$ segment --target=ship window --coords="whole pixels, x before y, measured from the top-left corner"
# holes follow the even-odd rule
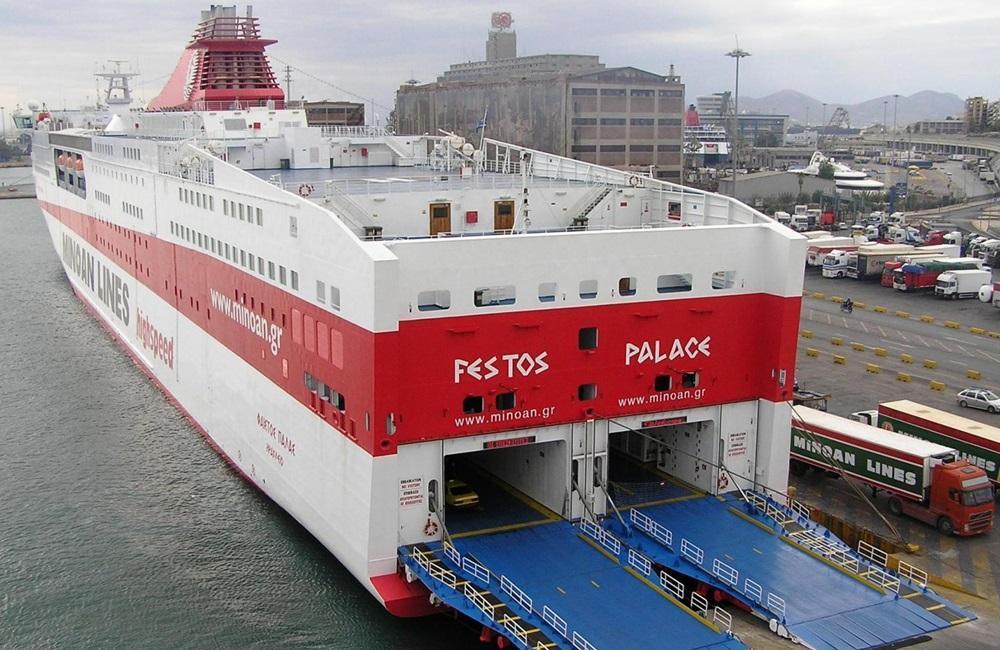
[[[298,279],[298,273],[294,270],[290,270],[290,282],[292,290],[298,290],[299,286]]]
[[[343,368],[343,354],[344,350],[343,337],[342,333],[338,329],[330,328],[330,360],[337,368]]]
[[[228,243],[224,243],[224,257],[229,260],[230,252],[230,248]]]
[[[238,206],[238,215],[240,220],[243,221],[245,220],[245,214],[244,212],[245,208],[244,204],[240,203]]]
[[[302,313],[298,309],[292,308],[292,338],[294,343],[301,344],[302,342]]]
[[[657,281],[657,293],[685,292],[691,290],[692,286],[692,278],[691,274],[667,274],[658,276]]]
[[[581,299],[593,299],[597,297],[598,289],[598,280],[585,280],[580,282],[579,287],[579,294]]]
[[[637,281],[635,277],[621,277],[618,282],[618,291],[620,296],[630,296],[636,294]]]
[[[248,257],[248,266],[250,271],[254,271],[255,269],[255,257],[253,254],[249,254]]]
[[[335,393],[336,399],[336,403],[338,410],[342,411],[342,412],[346,411],[346,399],[342,393],[337,392]]]
[[[598,346],[598,328],[594,327],[588,327],[579,329],[578,342],[579,349],[586,350],[596,349]]]
[[[195,203],[196,207],[202,207],[202,193],[198,192],[199,193],[195,193]]]
[[[555,282],[546,282],[540,284],[538,290],[538,298],[540,302],[553,302],[555,301],[558,288],[558,284]]]
[[[450,308],[450,291],[446,290],[431,290],[418,293],[418,311],[427,311],[444,310]]]
[[[670,390],[671,386],[671,377],[668,375],[657,375],[654,380],[654,390],[660,392]]]
[[[509,410],[515,408],[516,401],[514,392],[508,392],[506,393],[501,393],[496,395],[496,408],[499,410]]]
[[[482,396],[466,396],[463,401],[463,413],[468,414],[483,412],[483,407],[484,401]]]
[[[316,283],[316,293],[317,301],[321,304],[326,304],[326,286],[323,281],[317,280]]]
[[[297,216],[289,216],[289,233],[291,237],[297,237]]]
[[[316,321],[316,342],[317,352],[322,359],[329,360],[330,345],[329,330],[327,325],[324,322]]]
[[[285,285],[287,281],[287,271],[286,267],[279,265],[279,284]]]
[[[337,310],[341,310],[341,303],[340,288],[330,285],[330,306]]]
[[[578,388],[578,397],[580,401],[594,400],[597,396],[597,384],[581,384]]]
[[[268,261],[268,276],[270,280],[275,280],[275,265],[273,261]]]
[[[208,202],[208,209],[212,211],[214,211],[214,197],[210,195],[207,196]]]
[[[311,352],[314,352],[316,348],[316,330],[314,318],[308,315],[303,315],[303,324],[304,344],[306,349]]]
[[[712,274],[712,288],[718,290],[732,288],[735,283],[735,271],[718,271]]]
[[[257,258],[258,262],[258,272],[262,277],[265,273],[265,266],[264,261],[262,257],[258,256]]]
[[[304,374],[304,384],[307,389],[312,392],[316,392],[318,388],[318,382],[310,373],[306,372]]]
[[[256,222],[258,226],[262,226],[262,209],[258,207],[257,209],[256,207]]]
[[[503,286],[481,287],[474,290],[474,305],[478,307],[515,304],[516,300],[516,293],[514,285],[505,285]]]
[[[699,380],[699,372],[688,372],[682,374],[682,386],[686,388],[693,388],[698,386]]]
[[[226,217],[230,215],[230,203],[227,199],[223,199],[223,213]]]
[[[240,263],[241,266],[246,266],[246,253],[244,250],[240,249],[239,253]]]

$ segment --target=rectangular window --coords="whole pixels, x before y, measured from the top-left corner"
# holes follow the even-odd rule
[[[558,291],[558,284],[555,282],[544,282],[539,285],[538,292],[538,298],[540,302],[554,302],[556,299],[556,295]]]
[[[273,261],[268,261],[268,276],[270,280],[275,280],[275,265]]]
[[[682,121],[678,118],[661,118],[657,121],[659,126],[680,126]]]
[[[657,151],[664,152],[680,152],[681,148],[679,144],[658,144],[657,147]]]
[[[343,354],[344,350],[343,337],[342,333],[338,330],[331,328],[330,331],[330,360],[337,368],[343,368]]]
[[[600,118],[600,124],[604,126],[623,126],[627,123],[625,118]]]
[[[299,286],[298,277],[298,273],[294,270],[290,270],[290,285],[293,290],[298,290]]]
[[[315,351],[316,343],[316,330],[315,321],[310,315],[303,315],[303,322],[304,344],[309,352]]]
[[[257,209],[256,207],[256,223],[258,226],[262,226],[262,209],[258,207]]]
[[[667,274],[658,276],[657,281],[657,289],[658,293],[686,292],[692,290],[692,278],[691,274]]]
[[[687,372],[682,374],[682,386],[685,388],[693,388],[698,386],[699,382],[699,372]]]
[[[289,216],[289,233],[291,237],[297,237],[297,216]]]
[[[223,209],[223,213],[225,216],[229,216],[229,202],[227,199],[223,199],[222,204]]]
[[[245,220],[245,215],[244,213],[245,207],[242,203],[238,205],[238,215],[240,220],[243,221]]]
[[[659,95],[661,97],[683,97],[683,90],[660,90]]]
[[[630,94],[634,97],[638,96],[641,97],[650,97],[654,96],[654,90],[650,89],[631,89]]]
[[[653,152],[653,145],[641,144],[634,144],[629,146],[629,150],[632,152]]]
[[[596,384],[581,384],[578,388],[578,399],[581,401],[594,400],[597,396],[597,388]]]
[[[634,126],[652,126],[655,124],[655,120],[652,118],[630,118],[630,124]]]
[[[257,269],[258,267],[258,272],[262,277],[265,273],[265,266],[264,261],[262,257],[258,256],[257,258],[258,264]]]
[[[571,145],[571,152],[576,153],[590,153],[598,151],[596,145]]]
[[[630,296],[636,294],[637,280],[635,276],[627,276],[619,279],[618,284],[618,292],[620,296]]]
[[[474,290],[474,305],[478,307],[515,304],[516,300],[516,293],[514,285],[505,285],[503,286],[481,287]]]
[[[578,347],[582,350],[590,350],[598,348],[598,327],[587,327],[579,329],[578,338]]]
[[[178,196],[179,200],[183,201],[183,189],[180,187],[178,187]]]
[[[598,93],[596,88],[581,88],[577,87],[572,89],[571,94],[574,96],[596,96]]]
[[[718,290],[732,288],[735,284],[736,271],[718,271],[712,274],[712,288]]]
[[[292,339],[294,343],[302,344],[302,330],[303,326],[302,319],[302,312],[294,307],[291,312],[292,320]]]
[[[239,254],[240,265],[242,266],[246,266],[246,253],[244,250],[240,249]]]
[[[341,297],[339,288],[331,285],[330,288],[330,306],[337,310],[341,310]]]
[[[585,280],[580,282],[579,287],[579,294],[582,299],[593,299],[597,297],[598,289],[598,280]]]
[[[572,118],[572,125],[586,126],[595,125],[597,124],[597,118]]]
[[[670,390],[672,382],[670,375],[657,375],[654,380],[654,391],[661,392]]]
[[[468,396],[463,399],[463,413],[468,414],[480,413],[483,412],[483,405],[484,401],[482,396]]]
[[[515,392],[507,392],[505,393],[500,393],[496,395],[495,402],[497,410],[509,410],[515,408],[516,404]]]
[[[214,197],[210,195],[207,196],[208,200],[208,206],[209,210],[214,211]]]
[[[255,257],[253,254],[249,254],[248,257],[248,267],[250,271],[254,271],[255,269]]]
[[[279,265],[279,284],[285,285],[287,281],[287,271],[286,267]]]
[[[227,259],[231,258],[230,257],[230,247],[228,243],[224,243],[224,257]]]
[[[196,193],[195,194],[195,206],[201,208],[202,206],[202,193],[198,192]]]
[[[450,308],[450,291],[446,290],[431,290],[418,293],[417,301],[418,311],[428,311],[445,310]]]
[[[599,90],[601,96],[618,96],[623,97],[627,94],[625,89],[609,88],[603,88]]]
[[[600,145],[600,152],[609,153],[622,153],[626,151],[626,145],[623,144],[619,145]]]
[[[317,352],[322,359],[329,360],[330,354],[330,346],[329,329],[325,323],[318,321],[316,323],[316,336]]]
[[[317,301],[321,304],[326,304],[326,286],[324,282],[317,280],[316,283],[316,291]]]

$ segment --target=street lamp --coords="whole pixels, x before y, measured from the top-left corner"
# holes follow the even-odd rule
[[[2,125],[2,133],[0,133],[0,143],[5,142],[6,140],[6,129],[5,110],[3,106],[0,106],[0,125]]]
[[[817,149],[822,149],[822,134],[825,133],[825,128],[826,122],[825,118],[827,103],[823,102],[822,105],[822,115],[821,122],[819,126],[820,130],[817,139]]]
[[[725,55],[735,59],[735,88],[734,109],[733,128],[731,140],[732,152],[731,158],[733,179],[732,180],[732,195],[735,199],[737,195],[736,188],[736,176],[737,162],[739,148],[737,142],[739,138],[738,115],[739,81],[739,69],[740,59],[750,56],[750,53],[737,47]]]

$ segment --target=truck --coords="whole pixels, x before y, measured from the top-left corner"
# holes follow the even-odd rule
[[[857,253],[856,252],[856,247],[851,247],[855,250],[844,250],[838,249],[831,251],[823,258],[822,267],[822,277],[833,278],[842,278],[847,276],[849,272],[856,264]]]
[[[872,244],[874,245],[858,246],[856,262],[854,268],[848,268],[847,273],[848,277],[859,279],[881,276],[882,270],[886,261],[894,260],[898,256],[910,253],[915,250],[913,246],[902,244]]]
[[[945,245],[923,246],[916,249],[911,254],[898,256],[893,260],[884,263],[880,284],[891,289],[894,285],[893,273],[905,264],[918,263],[925,261],[958,257],[960,246],[952,244]]]
[[[822,266],[826,255],[834,250],[843,250],[847,251],[856,250],[858,246],[853,237],[846,237],[830,237],[813,239],[808,242],[806,262],[807,266]]]
[[[994,501],[989,479],[984,470],[959,457],[957,450],[948,446],[919,439],[804,406],[793,408],[790,444],[790,468],[793,474],[802,475],[810,467],[838,475],[847,475],[869,486],[872,490],[889,492],[889,510],[896,515],[904,514],[937,527],[942,534],[968,536],[990,532],[994,517]]]
[[[980,301],[987,304],[992,304],[995,308],[1000,308],[1000,282],[995,282],[991,285],[985,285],[980,288],[978,295]]]
[[[957,231],[932,230],[927,233],[924,239],[925,245],[952,244],[960,247],[962,243],[962,233]]]
[[[982,469],[993,484],[996,493],[1000,496],[1000,428],[907,400],[899,400],[880,404],[876,410],[853,413],[852,418],[886,430],[904,434],[939,444],[955,448],[961,458]]]
[[[939,276],[944,272],[957,270],[978,269],[982,268],[982,260],[974,258],[936,258],[916,261],[904,264],[893,271],[893,289],[903,291],[933,290]]]
[[[977,297],[982,286],[990,284],[992,280],[992,274],[990,270],[984,269],[968,269],[962,270],[947,271],[940,274],[935,282],[934,291],[935,296],[954,299]]]

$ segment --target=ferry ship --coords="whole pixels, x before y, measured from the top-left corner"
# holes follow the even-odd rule
[[[806,240],[734,199],[485,138],[478,148],[453,134],[405,136],[377,127],[309,127],[302,109],[288,106],[270,68],[256,17],[230,6],[207,9],[163,91],[145,111],[116,115],[102,130],[37,128],[32,135],[37,199],[74,293],[234,469],[306,527],[391,614],[420,617],[449,607],[482,624],[483,634],[525,648],[655,647],[742,647],[727,611],[706,599],[707,588],[762,617],[778,634],[804,642],[828,633],[812,623],[818,606],[826,621],[870,606],[892,608],[895,594],[861,591],[854,580],[802,581],[801,563],[822,552],[858,561],[853,550],[830,541],[782,496],[787,483],[792,388]],[[743,540],[761,549],[799,569],[765,570]],[[791,524],[799,526],[801,543],[772,545]],[[925,633],[928,627],[898,625],[895,637]],[[836,593],[840,610],[821,595]]]

